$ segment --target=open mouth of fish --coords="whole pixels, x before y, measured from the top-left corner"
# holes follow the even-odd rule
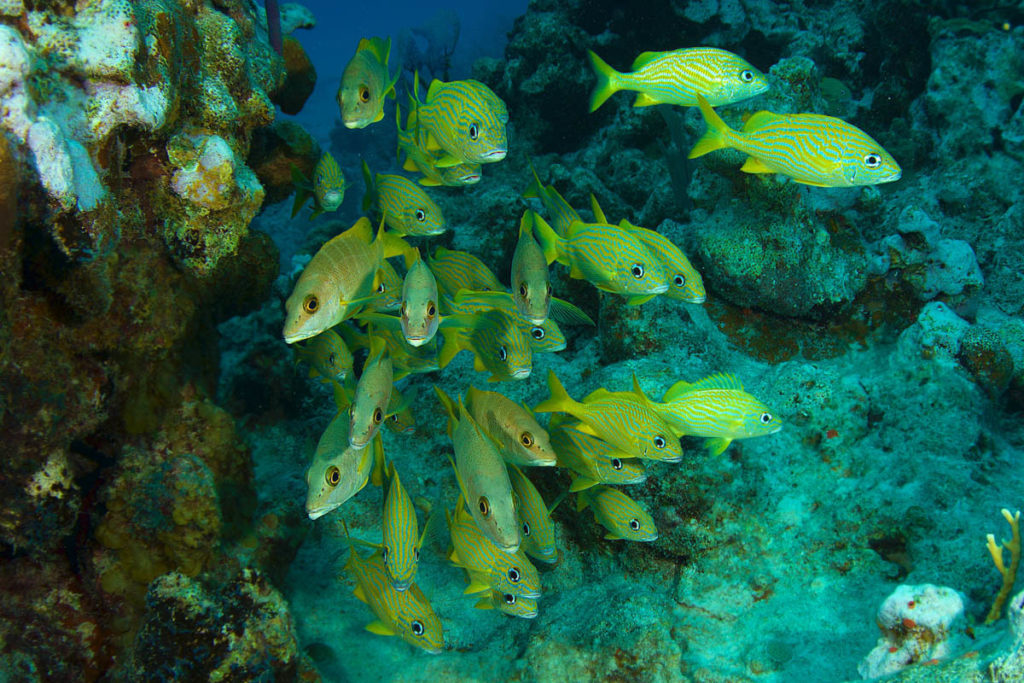
[[[323,516],[337,507],[338,506],[321,506],[313,508],[307,507],[306,508],[307,515],[310,520],[315,520]]]

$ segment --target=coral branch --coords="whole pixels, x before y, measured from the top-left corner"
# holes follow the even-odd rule
[[[994,534],[987,534],[987,546],[996,567],[1003,579],[1003,585],[996,597],[984,623],[991,624],[1000,618],[1003,605],[1012,592],[1021,557],[1020,516],[1020,510],[1011,515],[1008,509],[1002,509],[1002,515],[1011,526],[1012,534],[1010,540],[1003,540],[1001,546],[996,545]],[[1010,552],[1010,564],[1008,568],[1004,564],[1004,548]]]

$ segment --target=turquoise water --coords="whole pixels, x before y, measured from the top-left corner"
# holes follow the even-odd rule
[[[26,4],[0,1],[0,421],[7,464],[0,480],[0,675],[4,680],[675,681],[1024,680],[1024,594],[1016,583],[1024,446],[1024,189],[1024,13],[1003,3],[643,3],[537,1],[508,7],[314,3],[282,6],[283,58],[270,47],[260,8],[248,1]],[[457,293],[472,277],[444,270],[448,251],[472,253],[512,295],[483,295],[491,303],[515,301],[525,241],[538,243],[525,281],[558,297],[542,327],[515,311],[481,313]],[[385,75],[397,91],[369,126],[346,128],[336,97],[361,37],[392,39]],[[392,199],[414,217],[424,192],[445,218],[441,234],[416,235],[416,218],[377,237],[384,197],[365,199],[364,162],[371,173],[408,178]],[[490,547],[498,573],[464,571],[475,557],[451,521],[463,496],[472,537],[486,543],[552,528],[555,562]],[[415,347],[403,339],[399,309],[425,312],[428,300],[443,321],[434,341]],[[507,445],[484,391],[498,392],[527,431],[533,450]],[[392,561],[419,549],[414,588],[399,592],[389,581],[380,543]],[[511,495],[504,460],[518,461],[546,508],[530,518],[525,494]],[[418,248],[441,290],[401,291]],[[358,254],[329,272],[341,286],[311,284],[327,248]],[[380,407],[379,444],[352,450],[347,436],[372,423]],[[466,169],[474,183],[430,185],[452,166]],[[567,454],[567,429],[579,420],[586,449]],[[529,580],[540,577],[536,611],[509,566]],[[444,83],[471,80],[454,104],[441,105]],[[318,490],[347,490],[344,503],[315,507]],[[514,594],[527,619],[496,610],[497,605]],[[330,153],[345,182],[316,169]],[[409,499],[381,473],[381,452]],[[398,141],[396,106],[415,147]],[[334,211],[323,188],[345,192]],[[346,312],[317,323],[340,300]],[[419,152],[420,173],[400,164]],[[439,392],[456,401],[452,423]],[[727,51],[667,53],[702,46]]]

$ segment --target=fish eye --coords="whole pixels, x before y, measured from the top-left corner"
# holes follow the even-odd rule
[[[534,339],[539,341],[544,339],[546,335],[545,330],[540,326],[535,326],[531,328],[531,335]]]
[[[417,562],[419,561],[419,550],[418,548],[414,548],[414,561]]]
[[[423,222],[426,217],[426,212],[422,209],[417,208],[415,212],[415,217],[418,222]]]
[[[636,263],[632,265],[630,271],[635,279],[639,279],[643,278],[645,272],[643,267],[641,263]]]
[[[872,169],[880,167],[882,162],[881,156],[872,152],[864,157],[864,162],[867,167]]]
[[[550,282],[546,284],[546,293],[549,297],[552,293],[552,287],[550,283]]]
[[[386,290],[386,284],[382,281],[378,286],[376,292],[379,294],[384,294]]]
[[[423,635],[425,629],[423,624],[419,620],[415,620],[411,622],[411,630],[414,635],[419,636]]]
[[[336,364],[336,354],[334,353],[330,353],[327,360],[328,360],[328,364],[332,366]]]
[[[374,410],[372,418],[374,423],[379,425],[383,420],[383,413],[381,408],[378,407]]]
[[[525,283],[521,283],[519,287],[519,294],[524,297],[527,296],[528,291]]]
[[[388,560],[389,554],[389,550],[387,546],[382,547],[382,559],[385,564]]]
[[[765,412],[760,415],[760,422],[763,424],[769,424],[772,420],[772,414]]]
[[[339,468],[335,466],[331,466],[325,473],[325,480],[328,485],[334,487],[340,483],[340,472]]]
[[[748,70],[743,70],[740,74],[740,78],[743,82],[748,83],[752,82],[754,79],[754,75],[752,71]]]
[[[490,516],[491,509],[487,497],[481,496],[478,500],[478,507],[482,515],[486,518]]]
[[[430,317],[434,317],[436,314],[436,307],[434,303],[430,301],[427,308],[427,315]]]
[[[634,518],[629,521],[629,526],[631,530],[636,531],[640,530],[640,524],[639,520]]]
[[[308,295],[303,302],[303,310],[308,314],[313,314],[317,311],[319,307],[319,303],[318,298],[314,295]]]
[[[660,450],[664,449],[667,445],[666,439],[662,435],[658,435],[654,438],[653,442],[656,448]]]
[[[528,448],[533,446],[535,442],[533,435],[529,432],[523,432],[520,437],[520,441],[522,445]]]
[[[503,599],[506,605],[514,605],[517,599],[515,595],[510,593],[503,594]]]
[[[471,140],[476,140],[479,135],[479,125],[476,123],[469,125],[468,134]]]
[[[401,316],[405,317],[407,314],[407,310],[406,303],[407,302],[403,301],[400,306],[400,307],[399,311]]]
[[[525,536],[530,536],[531,530],[530,525],[526,522],[524,522],[522,526],[523,534]]]
[[[505,347],[506,346],[500,346],[498,351],[498,355],[501,361],[505,361],[507,358],[507,351]]]
[[[518,583],[520,581],[521,575],[519,571],[516,567],[510,567],[507,575],[510,581],[514,583]]]
[[[397,413],[396,413],[391,415],[391,416],[386,419],[390,421],[390,422],[397,423],[399,422],[399,417]]]
[[[369,102],[370,98],[370,92],[369,88],[362,84],[359,89],[358,94],[359,100],[364,103]]]
[[[610,462],[611,465],[614,470],[621,470],[623,466],[621,459],[617,458],[612,458]]]
[[[676,274],[673,278],[673,282],[675,286],[680,287],[684,286],[686,282],[685,277],[681,274]]]

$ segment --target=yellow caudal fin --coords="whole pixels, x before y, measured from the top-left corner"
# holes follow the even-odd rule
[[[566,390],[553,371],[549,369],[547,380],[549,389],[551,396],[533,408],[534,412],[548,412],[563,411],[574,403]]]
[[[529,210],[528,213],[533,213],[533,225],[536,238],[543,251],[546,260],[549,265],[560,258],[562,250],[560,248],[563,241],[561,237],[557,235],[551,226],[540,216]]]
[[[731,146],[730,136],[734,133],[714,110],[703,96],[699,94],[697,96],[699,107],[707,125],[707,130],[689,153],[688,158],[696,158],[713,151]]]
[[[594,112],[613,94],[622,88],[617,81],[620,74],[611,67],[593,52],[588,50],[589,55],[597,78],[597,82],[591,98],[590,107],[590,112]]]

